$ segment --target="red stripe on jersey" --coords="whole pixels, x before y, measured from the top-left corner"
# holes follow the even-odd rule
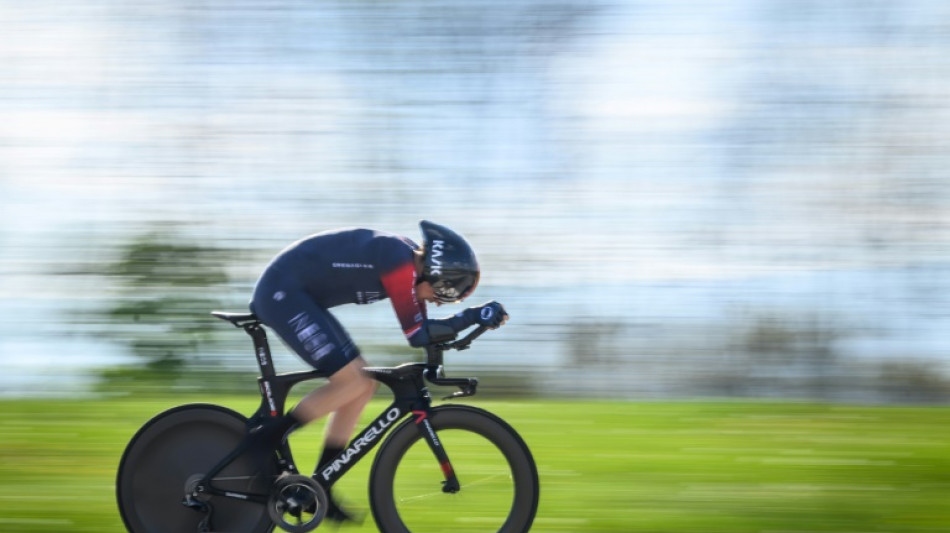
[[[425,303],[418,300],[415,289],[416,281],[416,273],[413,261],[409,260],[389,272],[384,273],[381,277],[381,281],[394,309],[403,331],[407,338],[420,330],[426,316]]]

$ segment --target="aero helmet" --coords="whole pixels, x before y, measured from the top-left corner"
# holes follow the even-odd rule
[[[421,280],[431,283],[436,299],[445,303],[455,303],[468,296],[478,284],[480,272],[474,252],[465,239],[447,227],[423,219],[420,223],[423,236],[425,256]]]

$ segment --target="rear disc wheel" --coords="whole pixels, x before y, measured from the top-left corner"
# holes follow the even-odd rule
[[[182,504],[187,491],[240,443],[246,433],[246,418],[232,410],[213,405],[197,404],[178,407],[159,414],[143,426],[130,441],[120,462],[116,485],[119,510],[127,529],[132,533],[195,533],[208,514]],[[213,511],[211,521],[212,530],[240,533],[267,533],[274,529],[264,505],[236,499],[202,495],[201,500],[208,503]],[[219,473],[213,481],[215,488],[243,493],[268,494],[278,472],[276,460],[266,464],[256,464],[252,457],[241,456]]]

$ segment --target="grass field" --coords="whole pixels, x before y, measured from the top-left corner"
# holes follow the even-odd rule
[[[788,403],[721,402],[644,403],[537,401],[474,401],[506,419],[520,431],[536,456],[543,493],[534,531],[569,532],[726,532],[730,533],[869,532],[950,532],[950,408],[862,407]],[[14,400],[0,401],[0,532],[124,532],[114,504],[114,478],[118,460],[128,439],[149,416],[183,401],[172,397],[159,400]],[[362,462],[338,487],[348,505],[367,511],[366,483],[369,461]],[[313,464],[318,451],[321,428],[312,426],[293,438],[299,465]],[[220,402],[248,414],[257,404],[251,398],[230,398]],[[362,526],[347,531],[375,531],[371,518]],[[384,407],[380,401],[369,408],[374,413]]]

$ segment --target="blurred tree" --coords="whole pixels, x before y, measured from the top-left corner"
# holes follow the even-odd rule
[[[892,402],[907,403],[946,403],[950,398],[950,381],[940,371],[939,365],[933,361],[911,358],[906,359],[885,361],[880,364],[877,388],[881,391],[886,399]]]
[[[106,334],[127,345],[132,353],[140,359],[142,364],[140,368],[110,369],[101,373],[107,386],[113,388],[126,382],[159,381],[168,384],[177,380],[188,363],[188,356],[197,353],[200,345],[211,341],[215,331],[221,330],[208,313],[220,303],[217,295],[229,280],[224,268],[230,255],[226,249],[195,244],[171,226],[163,225],[133,239],[122,247],[118,258],[107,271],[118,293],[112,304],[106,308],[101,319],[108,326]]]
[[[812,314],[783,313],[779,311],[763,311],[743,316],[734,323],[746,325],[736,329],[727,340],[722,353],[717,355],[717,363],[706,368],[700,368],[694,384],[705,394],[733,396],[785,396],[830,399],[853,385],[835,348],[836,341],[843,337],[846,327],[831,318],[821,318]]]
[[[599,365],[606,366],[613,366],[623,357],[618,345],[625,326],[621,321],[609,321],[595,322],[581,319],[575,322],[568,328],[566,337],[567,352],[571,366],[582,368]]]

